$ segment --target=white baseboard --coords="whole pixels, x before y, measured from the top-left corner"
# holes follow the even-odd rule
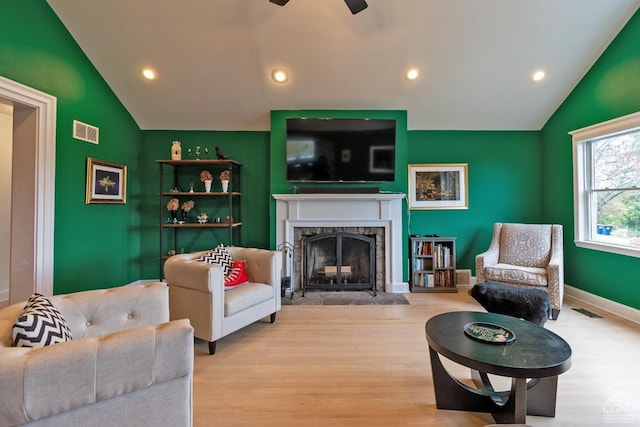
[[[2,307],[8,305],[9,295],[9,289],[0,291],[0,307]]]
[[[640,310],[615,302],[568,285],[565,285],[565,295],[575,300],[584,302],[623,318],[640,324]]]

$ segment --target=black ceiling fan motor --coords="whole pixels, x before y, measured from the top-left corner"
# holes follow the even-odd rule
[[[345,0],[345,2],[349,8],[352,14],[356,14],[367,8],[368,6],[365,0]]]

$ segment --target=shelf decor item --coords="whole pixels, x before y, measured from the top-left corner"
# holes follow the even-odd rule
[[[85,200],[85,204],[95,204],[99,203],[108,204],[126,204],[126,178],[127,166],[102,161],[92,158],[87,158],[87,168]]]
[[[188,201],[183,203],[181,207],[182,220],[182,224],[187,222],[187,215],[190,210],[195,206],[195,203],[191,200]]]
[[[467,182],[468,176],[466,164],[409,164],[409,203],[410,209],[468,209],[468,190]]]
[[[230,178],[230,174],[229,170],[226,170],[222,171],[219,177],[222,185],[222,192],[228,192],[228,186]]]
[[[201,213],[197,215],[197,222],[201,224],[204,224],[208,222],[208,215],[205,213]]]
[[[171,198],[167,204],[167,208],[170,212],[171,218],[170,222],[172,223],[176,223],[178,222],[177,217],[177,211],[179,207],[179,200],[176,198]]]
[[[203,170],[200,174],[200,179],[205,185],[205,191],[207,192],[211,192],[211,187],[213,178],[211,173],[207,170]]]
[[[171,159],[174,160],[181,160],[181,145],[180,141],[174,141],[172,142],[171,155]]]

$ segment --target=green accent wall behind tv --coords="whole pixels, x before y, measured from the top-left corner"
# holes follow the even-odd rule
[[[138,162],[140,135],[138,126],[92,65],[46,2],[33,0],[14,1],[0,0],[0,75],[57,97],[54,258],[54,293],[61,293],[121,285],[140,278],[140,234]],[[86,157],[127,165],[128,169],[127,204],[121,205],[85,204]],[[100,144],[96,145],[72,139],[72,123],[74,119],[96,126],[100,129]]]
[[[640,289],[638,285],[640,273],[640,258],[619,255],[576,247],[574,241],[573,180],[572,140],[568,132],[632,113],[640,110],[640,11],[636,13],[626,25],[542,129],[542,172],[543,184],[542,203],[543,221],[564,224],[565,248],[565,282],[574,287],[635,308],[640,308]]]

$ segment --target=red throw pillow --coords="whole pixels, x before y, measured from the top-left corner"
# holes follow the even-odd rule
[[[245,264],[245,260],[235,260],[232,267],[231,271],[227,277],[225,277],[225,290],[229,290],[249,282],[248,273],[247,275]]]

